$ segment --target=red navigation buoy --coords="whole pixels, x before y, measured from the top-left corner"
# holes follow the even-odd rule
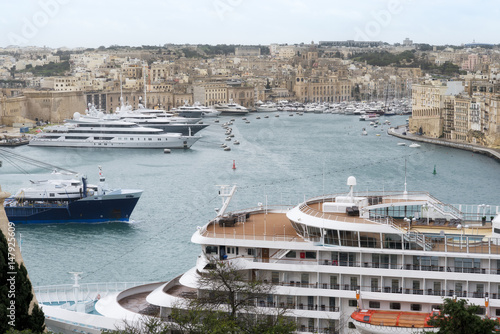
[[[235,170],[236,168],[235,164],[235,160],[233,160],[233,165],[232,169]]]

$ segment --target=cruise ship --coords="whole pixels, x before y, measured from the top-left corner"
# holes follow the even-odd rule
[[[452,205],[443,203],[429,193],[404,191],[355,192],[356,178],[351,176],[347,181],[346,192],[310,198],[295,206],[271,206],[258,203],[258,207],[226,212],[237,187],[223,186],[219,192],[223,204],[216,217],[195,231],[190,241],[202,247],[196,265],[189,271],[167,282],[137,286],[118,293],[110,293],[96,301],[95,308],[102,317],[96,319],[94,324],[119,326],[124,319],[131,321],[153,309],[164,318],[184,299],[196,296],[199,275],[207,271],[213,260],[232,262],[247,279],[257,279],[273,286],[273,294],[260,297],[256,302],[257,307],[270,312],[277,307],[286,309],[287,315],[297,321],[299,333],[411,333],[437,330],[428,326],[426,320],[432,312],[438,312],[444,298],[465,298],[471,303],[481,306],[482,316],[495,318],[500,315],[500,205]],[[55,300],[54,289],[38,289],[37,297],[41,302]],[[45,315],[57,315],[53,308],[44,308]],[[72,295],[68,284],[68,295]]]
[[[177,133],[164,133],[162,129],[142,127],[132,122],[117,120],[79,118],[76,112],[74,119],[64,125],[48,126],[44,131],[31,138],[29,146],[60,147],[78,147],[111,148],[141,148],[186,149],[191,147],[201,136],[188,136]]]

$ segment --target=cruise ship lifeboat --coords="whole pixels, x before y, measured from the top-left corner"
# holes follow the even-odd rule
[[[431,317],[432,313],[407,312],[397,311],[373,310],[365,310],[361,309],[352,313],[351,317],[356,328],[360,333],[369,334],[406,333],[404,334],[417,333],[421,333],[424,327],[426,332],[433,332],[439,330],[427,324]]]

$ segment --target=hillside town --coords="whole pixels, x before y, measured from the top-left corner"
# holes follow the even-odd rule
[[[108,113],[114,112],[123,102],[135,109],[142,103],[149,107],[168,110],[187,104],[198,102],[206,106],[233,101],[250,109],[265,101],[290,101],[302,103],[343,104],[377,101],[388,111],[391,102],[406,98],[411,100],[410,132],[430,137],[500,148],[500,48],[494,45],[475,43],[458,46],[434,46],[414,43],[408,39],[392,45],[383,42],[325,41],[289,45],[273,44],[264,46],[204,45],[174,45],[131,47],[119,46],[101,47],[94,49],[53,49],[42,47],[0,47],[0,125],[12,127],[34,126],[38,123],[59,123],[78,112],[83,113],[89,104]]]

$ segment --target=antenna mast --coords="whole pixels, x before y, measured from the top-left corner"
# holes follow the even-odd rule
[[[146,73],[147,65],[145,65],[143,71],[144,71],[143,75],[144,87],[144,108],[147,108],[147,98],[146,93],[147,95],[146,78]]]
[[[403,194],[405,199],[406,199],[408,194],[407,191],[407,175],[406,171],[407,171],[406,167],[406,163],[407,161],[405,156],[405,177],[404,188],[404,192]]]

